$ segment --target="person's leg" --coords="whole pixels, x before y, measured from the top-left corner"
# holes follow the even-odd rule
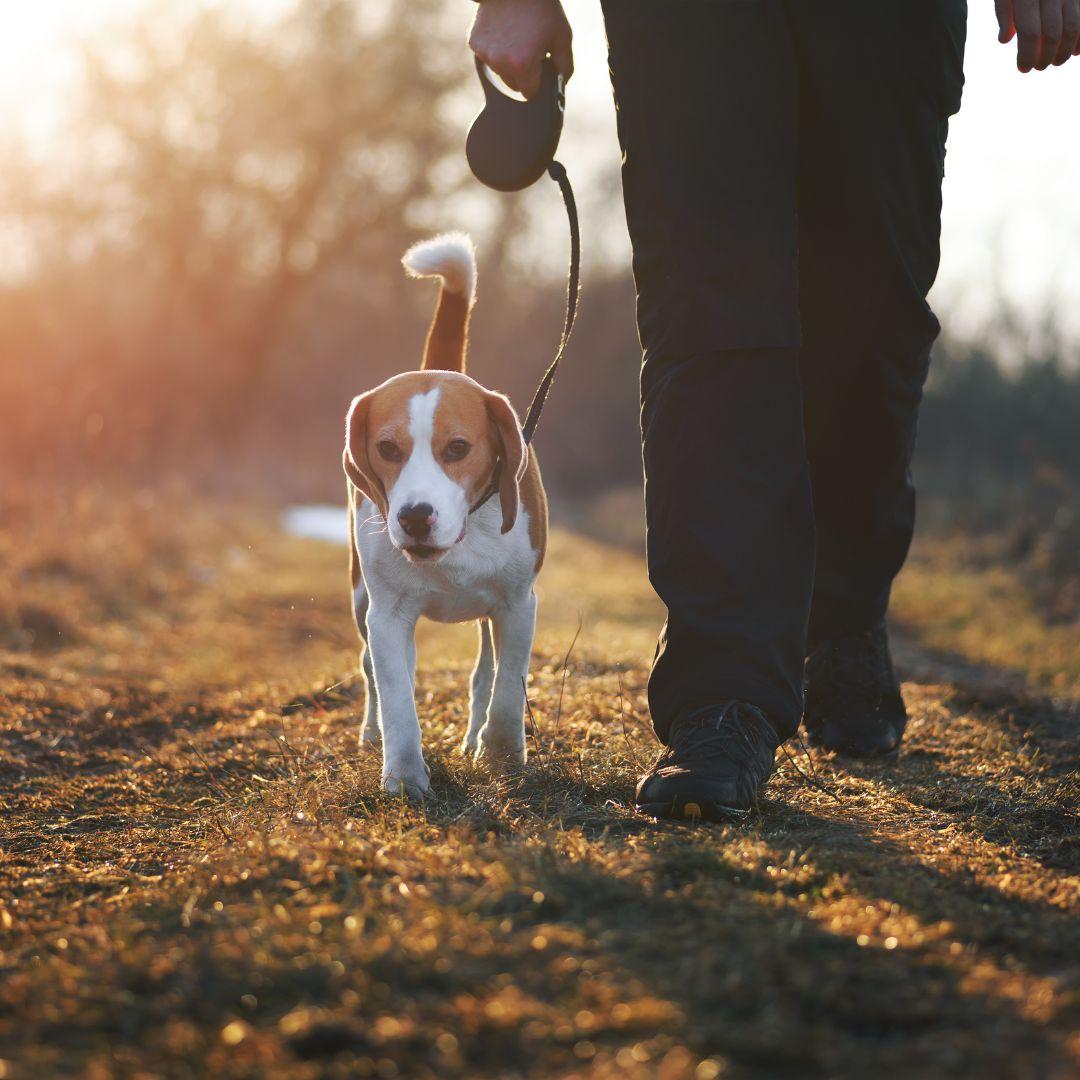
[[[907,556],[914,524],[914,492],[910,472],[918,409],[938,322],[925,300],[938,268],[942,179],[947,118],[959,107],[966,11],[963,0],[787,0],[800,71],[799,176],[800,301],[803,336],[801,359],[807,444],[819,538],[810,628],[811,650],[827,642],[843,642],[842,655],[808,669],[808,728],[821,727],[821,717],[811,716],[823,695],[832,711],[850,696],[853,743],[844,747],[842,736],[824,740],[839,749],[892,750],[903,728],[903,708],[890,668],[882,628],[892,582]],[[882,704],[877,717],[855,715],[878,698]],[[821,696],[825,681],[852,682],[849,692],[840,684]]]
[[[813,564],[813,519],[803,437],[799,381],[795,188],[796,89],[793,58],[783,10],[771,0],[717,4],[707,0],[610,0],[605,7],[624,167],[623,184],[638,295],[638,322],[643,345],[642,418],[650,579],[669,610],[648,690],[657,737],[675,749],[671,725],[735,698],[766,714],[773,744],[747,766],[758,785],[770,766],[775,740],[793,734],[801,716],[803,659]],[[767,730],[752,713],[718,709],[725,731],[709,742],[727,755]]]
[[[665,743],[671,720],[690,709],[732,698],[751,703],[765,711],[783,739],[795,732],[802,712],[802,672],[814,553],[813,515],[803,437],[797,349],[718,350],[686,359],[647,357],[642,370],[642,427],[650,580],[668,609],[649,684],[649,704],[658,737]]]

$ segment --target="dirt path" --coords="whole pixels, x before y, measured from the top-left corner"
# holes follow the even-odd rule
[[[904,754],[893,763],[847,763],[789,748],[757,820],[745,829],[649,825],[629,811],[634,778],[653,750],[644,704],[645,662],[658,615],[635,557],[559,535],[545,576],[530,698],[537,722],[531,764],[522,780],[495,784],[454,752],[463,730],[471,634],[429,627],[421,637],[419,692],[437,798],[420,810],[378,794],[376,761],[356,753],[357,682],[350,679],[355,657],[338,551],[268,533],[266,521],[193,519],[180,537],[135,515],[77,560],[58,560],[63,537],[40,525],[9,548],[21,559],[5,610],[59,632],[36,642],[10,638],[0,677],[0,845],[0,1075],[445,1076],[1075,1076],[1079,967],[1075,708],[1033,694],[1026,684],[904,641],[900,653],[913,718]],[[580,617],[583,629],[568,666],[561,665]]]

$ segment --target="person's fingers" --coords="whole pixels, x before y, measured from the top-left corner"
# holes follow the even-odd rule
[[[1063,9],[1063,27],[1061,43],[1056,56],[1053,62],[1057,67],[1066,62],[1077,50],[1080,45],[1080,0],[1064,0]]]
[[[1034,67],[1038,70],[1044,70],[1055,60],[1061,41],[1063,26],[1062,0],[1041,0],[1040,7],[1040,51]]]
[[[1013,5],[1012,0],[995,0],[995,7],[999,29],[999,42],[1004,43],[1011,41],[1015,33],[1015,26],[1013,20]]]
[[[542,58],[535,54],[530,55],[519,55],[512,58],[509,67],[511,78],[503,76],[510,85],[529,99],[534,98],[539,91],[541,83],[541,68]]]
[[[520,93],[527,98],[534,96],[539,91],[540,77],[540,59],[524,53],[515,54],[499,48],[488,48],[483,41],[474,35],[469,43],[474,54],[511,89]]]
[[[1034,67],[1039,58],[1041,31],[1039,0],[1014,0],[1013,18],[1018,40],[1017,65],[1020,72],[1028,72]]]
[[[516,0],[489,0],[478,7],[470,35],[469,44],[476,56],[510,88],[528,98],[534,98],[540,90],[542,75],[542,63],[549,51],[557,68],[567,80],[573,72],[571,41],[572,33],[558,0],[534,0],[530,3],[520,3]]]

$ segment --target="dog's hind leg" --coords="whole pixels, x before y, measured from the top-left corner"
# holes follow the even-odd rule
[[[362,644],[361,655],[362,677],[365,689],[365,713],[360,732],[360,744],[362,749],[377,748],[381,740],[378,718],[378,697],[371,651],[368,646],[367,615],[369,604],[369,599],[362,577],[353,590],[353,611]]]
[[[479,733],[486,720],[491,699],[495,673],[495,662],[491,620],[484,618],[478,620],[479,640],[479,650],[471,680],[470,713],[468,728],[462,746],[463,751],[469,755],[477,750]]]

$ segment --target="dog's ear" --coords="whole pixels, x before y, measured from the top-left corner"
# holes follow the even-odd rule
[[[499,447],[499,496],[503,519],[501,532],[505,534],[511,530],[517,518],[519,502],[519,483],[526,467],[528,451],[524,441],[518,419],[508,399],[498,393],[486,392],[486,404],[488,413]]]
[[[346,476],[361,493],[375,504],[384,518],[388,510],[388,502],[384,486],[371,466],[367,448],[367,422],[373,390],[353,398],[346,416],[345,447],[343,453],[343,466]]]

